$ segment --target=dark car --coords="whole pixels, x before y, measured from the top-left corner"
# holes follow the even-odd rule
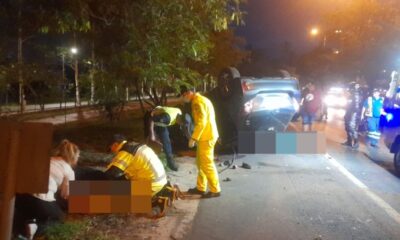
[[[220,76],[218,80],[218,86],[207,94],[207,95],[213,103],[215,109],[218,127],[222,141],[230,141],[236,138],[238,131],[244,130],[257,131],[285,131],[292,118],[299,108],[300,93],[298,80],[285,74],[279,77],[262,77],[258,78],[248,77],[241,77],[238,71],[233,68],[227,68]]]

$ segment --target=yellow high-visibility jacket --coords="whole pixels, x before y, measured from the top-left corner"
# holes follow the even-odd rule
[[[164,112],[168,114],[171,120],[169,124],[167,125],[161,123],[155,122],[154,125],[159,126],[165,127],[174,125],[176,122],[178,116],[181,115],[182,115],[182,113],[181,109],[173,107],[157,106],[155,109],[155,110]]]
[[[137,181],[152,181],[152,187],[153,195],[159,191],[167,182],[166,174],[162,163],[158,157],[151,148],[145,145],[141,145],[137,150],[135,154],[122,150],[118,152],[109,165],[108,165],[107,169],[111,168],[112,165],[124,171],[126,178],[130,180]]]
[[[215,117],[215,113],[214,108],[210,100],[203,96],[198,93],[196,93],[193,100],[191,105],[192,109],[192,115],[195,123],[194,130],[191,137],[197,141],[203,141],[216,140],[219,136],[216,123]]]

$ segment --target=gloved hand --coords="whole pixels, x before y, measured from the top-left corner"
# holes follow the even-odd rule
[[[194,139],[190,139],[188,145],[189,148],[193,148],[195,145],[196,141]]]
[[[389,113],[386,115],[386,119],[389,123],[393,118],[393,114]]]

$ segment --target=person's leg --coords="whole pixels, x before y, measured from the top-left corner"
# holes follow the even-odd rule
[[[40,235],[44,233],[48,225],[58,222],[63,221],[65,214],[57,204],[56,201],[49,202],[37,198],[33,196],[28,194],[24,194],[17,202],[16,208],[18,206],[19,211],[23,211],[25,216],[24,215],[25,220],[29,220],[36,219],[38,225],[38,229],[36,235]]]
[[[178,166],[175,161],[173,157],[172,147],[169,135],[169,132],[167,127],[161,127],[157,126],[156,125],[155,130],[163,145],[163,150],[166,155],[167,162],[168,166],[171,170],[176,171],[178,170]]]
[[[205,192],[206,192],[207,188],[207,178],[204,172],[203,171],[201,163],[201,159],[200,159],[202,155],[200,152],[201,151],[201,147],[199,143],[199,141],[197,145],[196,158],[196,163],[198,171],[197,182],[196,186],[198,191]]]
[[[376,126],[376,122],[375,118],[371,117],[370,116],[367,120],[368,126],[368,132],[367,136],[369,144],[374,147],[377,146],[378,140],[379,138]]]
[[[310,115],[307,113],[303,113],[302,115],[303,127],[303,131],[305,132],[309,131],[310,127]]]
[[[198,144],[198,152],[199,162],[200,168],[206,177],[208,182],[209,190],[212,193],[219,193],[221,190],[219,180],[218,172],[215,165],[214,160],[214,148],[216,141],[212,140],[208,141],[199,141]]]

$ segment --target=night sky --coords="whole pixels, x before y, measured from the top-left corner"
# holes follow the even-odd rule
[[[305,52],[318,44],[318,39],[311,38],[308,31],[314,26],[318,26],[322,15],[329,11],[344,5],[349,0],[248,0],[248,3],[242,8],[248,13],[245,19],[246,26],[242,27],[238,27],[236,31],[238,35],[244,37],[253,50],[258,50],[262,49],[271,57],[279,57],[279,50],[285,41],[289,42],[298,55]]]

